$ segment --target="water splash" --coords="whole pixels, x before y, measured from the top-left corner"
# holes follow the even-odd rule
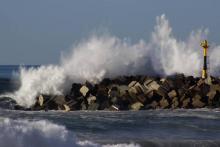
[[[183,73],[187,75],[199,76],[202,65],[202,53],[199,44],[201,40],[205,39],[208,33],[207,29],[203,30],[193,31],[185,41],[176,39],[173,35],[169,22],[163,14],[162,16],[156,18],[156,24],[152,33],[151,39],[148,43],[141,39],[137,44],[132,44],[124,40],[114,36],[108,35],[92,35],[89,39],[82,41],[73,47],[71,52],[61,57],[61,60],[59,65],[42,66],[35,69],[21,69],[20,74],[21,86],[19,90],[12,94],[10,94],[10,97],[14,98],[20,105],[29,107],[35,103],[35,98],[39,93],[48,94],[60,94],[65,92],[73,82],[83,82],[86,80],[93,82],[97,82],[106,77],[113,77],[119,75],[151,74],[169,75],[176,73]],[[210,56],[212,64],[210,72],[217,75],[220,63],[219,59],[220,51],[219,53],[220,46],[211,48]]]

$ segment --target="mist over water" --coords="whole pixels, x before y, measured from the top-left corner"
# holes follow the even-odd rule
[[[62,94],[68,89],[73,82],[83,82],[87,80],[91,82],[97,82],[106,77],[113,77],[119,75],[151,74],[166,75],[170,75],[176,73],[183,73],[186,75],[200,76],[203,59],[200,44],[200,40],[207,39],[208,29],[200,29],[196,31],[192,31],[186,40],[180,40],[175,38],[172,33],[172,29],[164,14],[156,18],[156,23],[149,42],[142,40],[134,44],[128,42],[115,36],[109,35],[92,35],[89,39],[82,41],[75,45],[69,53],[61,57],[59,65],[50,65],[29,69],[21,68],[19,76],[21,83],[21,87],[14,93],[8,95],[15,99],[20,105],[29,107],[35,103],[35,97],[39,94]],[[220,46],[211,46],[209,50],[210,60],[211,64],[210,71],[212,75],[220,75],[218,70],[220,61],[219,57],[220,55]]]

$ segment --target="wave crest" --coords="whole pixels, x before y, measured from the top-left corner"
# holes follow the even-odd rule
[[[200,30],[192,32],[186,41],[179,40],[174,37],[169,22],[164,15],[156,18],[156,25],[152,34],[151,40],[148,43],[142,40],[135,44],[132,44],[126,41],[111,35],[100,35],[102,36],[93,35],[88,39],[81,42],[74,46],[71,52],[62,57],[59,65],[52,65],[44,66],[34,69],[21,69],[20,74],[21,87],[14,93],[10,94],[10,96],[23,106],[28,107],[32,106],[35,102],[35,98],[39,93],[44,94],[65,94],[65,93],[73,82],[83,82],[86,80],[93,82],[97,82],[101,80],[105,77],[112,77],[120,75],[125,75],[146,74],[150,75],[155,74],[164,75],[168,75],[176,73],[182,73],[189,75],[199,76],[203,61],[201,49],[199,45],[200,41],[206,38],[208,30]],[[213,75],[219,75],[219,54],[220,56],[219,46],[210,48],[210,56],[212,64],[210,71]]]

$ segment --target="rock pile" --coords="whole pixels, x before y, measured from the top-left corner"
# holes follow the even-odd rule
[[[212,77],[207,78],[209,79],[204,80],[200,78],[195,78],[191,76],[186,77],[182,74],[175,75],[164,78],[141,76],[124,76],[118,77],[114,79],[104,79],[98,84],[94,85],[88,82],[82,84],[76,83],[72,84],[72,87],[68,94],[64,95],[58,95],[54,96],[42,95],[38,96],[36,103],[30,110],[63,110],[67,111],[82,110],[111,110],[115,111],[124,110],[134,110],[157,109],[196,108],[204,108],[202,107],[213,108],[220,107],[220,79]]]

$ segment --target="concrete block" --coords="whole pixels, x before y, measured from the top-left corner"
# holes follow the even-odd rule
[[[91,96],[87,98],[88,104],[89,105],[94,102],[96,101],[96,97],[91,95]]]
[[[183,100],[182,103],[182,108],[188,108],[190,103],[190,98],[187,98]]]
[[[164,98],[160,100],[159,105],[160,103],[160,108],[164,108],[162,109],[167,108],[168,108],[169,104],[168,100]]]
[[[193,99],[192,104],[194,108],[201,108],[205,106],[205,103],[204,103],[198,99]]]
[[[172,107],[171,105],[172,109],[174,109],[178,108],[179,104],[177,96],[176,98],[175,96],[172,100]]]
[[[145,94],[150,92],[154,90],[158,90],[160,86],[156,81],[150,80],[148,80],[143,83],[145,84],[143,84],[146,89],[146,90]]]
[[[214,98],[216,94],[216,90],[211,89],[207,94],[207,95],[210,100],[214,100],[212,99]]]
[[[144,92],[144,89],[140,83],[135,81],[133,81],[128,85],[129,89],[135,89],[132,91],[136,93],[134,94],[140,94]]]
[[[137,102],[131,105],[131,109],[136,111],[142,109],[140,108],[144,106],[142,103],[138,102]]]
[[[44,98],[41,94],[38,98],[38,102],[40,106],[43,106],[44,102]]]
[[[111,111],[119,111],[119,108],[117,106],[113,105],[108,109]]]
[[[146,99],[146,96],[143,94],[137,96],[137,100],[142,103],[145,103]]]
[[[150,105],[153,109],[157,109],[156,108],[158,105],[159,104],[155,101],[153,101]]]
[[[98,110],[99,106],[99,104],[97,103],[92,103],[88,106],[88,110]]]
[[[120,85],[119,87],[118,85],[119,95],[120,97],[126,94],[126,91],[130,90],[128,89],[130,88],[126,85]]]
[[[168,93],[168,96],[171,98],[173,98],[177,96],[177,92],[174,90],[172,90],[172,91]]]
[[[109,97],[119,97],[119,91],[117,87],[111,87],[113,88],[109,89],[108,94]]]
[[[71,110],[69,106],[65,104],[62,106],[64,106],[64,110],[67,112]]]
[[[80,93],[85,97],[89,91],[89,88],[86,86],[82,86],[80,89]]]
[[[59,105],[63,105],[65,102],[66,104],[65,97],[66,96],[60,95],[54,97],[54,102]]]

